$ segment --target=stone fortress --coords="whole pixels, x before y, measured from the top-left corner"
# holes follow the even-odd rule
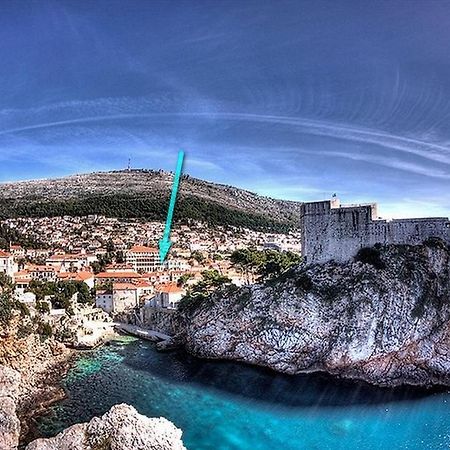
[[[333,198],[332,200],[304,203],[301,208],[300,222],[302,251],[307,263],[321,263],[332,260],[339,262],[344,262],[352,259],[361,248],[370,247],[378,243],[385,244],[420,244],[427,239],[433,237],[438,237],[450,244],[450,222],[448,218],[425,218],[382,220],[377,216],[377,203],[369,204],[341,205],[339,199]]]

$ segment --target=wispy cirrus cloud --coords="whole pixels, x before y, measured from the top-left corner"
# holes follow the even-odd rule
[[[108,114],[53,121],[6,129],[0,129],[0,135],[10,135],[30,131],[74,125],[86,125],[93,123],[118,122],[122,120],[143,119],[165,119],[169,121],[173,118],[205,119],[209,121],[238,121],[262,123],[273,125],[284,125],[292,128],[294,132],[329,137],[364,144],[372,144],[387,148],[393,151],[419,156],[424,159],[450,165],[450,147],[445,144],[440,144],[433,142],[428,142],[417,138],[401,136],[376,130],[352,127],[348,125],[293,117],[272,115],[226,112],[197,112],[161,112]]]

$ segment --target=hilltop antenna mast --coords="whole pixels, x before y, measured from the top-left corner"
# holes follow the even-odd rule
[[[131,158],[129,158],[128,161],[127,171],[130,172],[131,170]]]

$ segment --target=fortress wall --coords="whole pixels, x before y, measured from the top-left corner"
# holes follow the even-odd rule
[[[338,200],[308,203],[302,205],[301,218],[302,242],[302,252],[309,263],[333,260],[342,262],[347,261],[354,257],[360,248],[373,246],[378,243],[385,244],[420,244],[425,240],[431,237],[438,237],[450,243],[450,221],[446,218],[405,219],[388,221],[377,219],[377,209],[376,204],[341,206]]]
[[[420,244],[425,240],[431,237],[438,237],[450,243],[450,221],[446,218],[429,218],[425,219],[412,219],[394,220],[387,223],[387,241],[384,243],[407,244]]]
[[[301,239],[302,255],[308,255],[308,260],[315,260],[323,254],[328,247],[328,238],[327,238],[330,219],[331,201],[324,201],[320,202],[314,202],[302,204],[300,217]]]

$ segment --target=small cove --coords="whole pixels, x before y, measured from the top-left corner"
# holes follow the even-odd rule
[[[151,343],[124,336],[94,351],[82,353],[63,381],[68,397],[53,406],[46,415],[39,418],[38,427],[43,436],[50,436],[75,423],[87,421],[106,412],[113,404],[130,403],[141,413],[151,417],[165,416],[183,431],[183,439],[188,450],[264,450],[281,449],[288,450],[383,449],[434,450],[450,448],[450,394],[445,391],[427,391],[409,388],[393,389],[381,389],[354,382],[336,380],[321,374],[291,376],[232,362],[198,360],[182,352],[158,353]]]

